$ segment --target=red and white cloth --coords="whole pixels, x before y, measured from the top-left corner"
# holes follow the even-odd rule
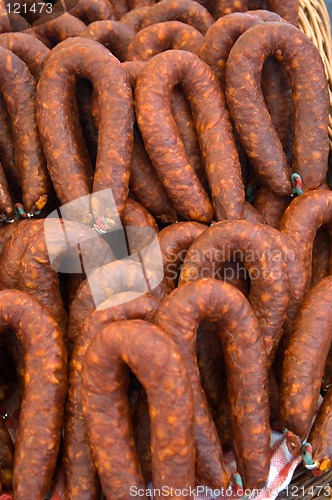
[[[301,461],[301,457],[294,458],[288,450],[284,435],[280,432],[276,431],[272,431],[271,440],[271,462],[269,476],[265,487],[259,491],[253,492],[245,491],[246,498],[258,500],[272,500],[276,498],[280,492],[288,486],[292,479],[292,477],[297,466]],[[5,423],[10,434],[15,443],[17,433],[19,412],[18,405],[18,395],[16,391],[3,409],[0,405],[0,413],[8,415]],[[57,480],[52,495],[48,498],[51,500],[65,500],[63,472],[61,469],[57,476]],[[195,500],[218,500],[224,498],[233,499],[244,498],[228,491],[221,495],[213,495],[210,489],[205,492],[207,493],[200,496],[195,496]],[[227,452],[224,456],[226,463],[226,468],[230,475],[236,471],[234,457],[232,452]],[[13,500],[13,497],[8,493],[0,495],[0,500]]]

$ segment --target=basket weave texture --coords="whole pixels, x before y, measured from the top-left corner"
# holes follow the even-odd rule
[[[328,79],[330,99],[329,128],[330,148],[332,151],[332,49],[331,26],[329,15],[324,0],[299,0],[300,9],[299,14],[299,20],[300,28],[316,46],[320,53],[325,66],[326,74]]]

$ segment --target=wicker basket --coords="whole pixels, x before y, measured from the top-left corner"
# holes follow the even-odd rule
[[[331,26],[329,15],[324,0],[299,0],[300,8],[299,17],[300,25],[300,29],[309,37],[319,50],[324,63],[329,86],[330,102],[329,127],[330,148],[332,153],[332,49]],[[325,499],[332,498],[332,469],[321,476],[316,477],[301,465],[297,469],[291,483],[287,489],[280,493],[277,499],[292,499],[296,498],[304,500],[321,499]]]
[[[330,148],[332,151],[332,49],[331,26],[328,12],[324,0],[299,0],[300,8],[299,17],[300,25],[300,29],[309,37],[319,50],[324,63],[329,84],[330,102],[329,127]]]

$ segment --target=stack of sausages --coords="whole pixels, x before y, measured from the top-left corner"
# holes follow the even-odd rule
[[[21,398],[18,436],[14,445],[4,423],[0,433],[0,486],[18,500],[41,500],[52,487],[59,465],[64,469],[66,499],[98,500],[102,491],[107,499],[127,500],[139,489],[149,499],[146,487],[152,482],[162,499],[173,489],[178,499],[191,498],[197,482],[218,490],[231,485],[222,452],[232,449],[245,489],[263,488],[269,474],[271,426],[277,422],[284,429],[289,451],[296,457],[311,443],[313,467],[322,472],[329,469],[332,459],[332,274],[332,194],[327,181],[329,149],[328,128],[329,102],[327,80],[319,51],[298,28],[298,1],[259,0],[83,0],[34,3],[30,1],[7,4],[1,11],[0,58],[0,314],[0,406],[9,404],[13,379]],[[129,250],[122,255],[111,236],[119,232]]]

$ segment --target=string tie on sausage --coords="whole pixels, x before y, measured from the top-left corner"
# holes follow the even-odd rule
[[[98,216],[95,222],[93,229],[99,233],[100,234],[104,234],[108,232],[111,229],[114,224],[112,220],[107,218],[104,216]]]
[[[303,184],[302,179],[300,175],[296,173],[293,173],[291,176],[292,190],[292,194],[295,195],[299,196],[303,194],[304,194],[303,188]]]
[[[22,204],[20,203],[16,203],[14,206],[14,211],[17,218],[28,219],[32,218],[41,214],[41,210],[37,210],[34,212],[26,212]]]
[[[235,493],[243,498],[247,498],[248,497],[244,496],[244,490],[243,483],[241,475],[237,472],[235,472],[231,474],[231,477],[230,486]]]
[[[309,470],[314,470],[318,469],[319,463],[313,460],[312,450],[312,446],[309,442],[305,442],[302,446],[302,458],[304,466]]]
[[[0,214],[0,222],[11,223],[13,223],[15,219],[11,218],[10,219],[4,214]]]

